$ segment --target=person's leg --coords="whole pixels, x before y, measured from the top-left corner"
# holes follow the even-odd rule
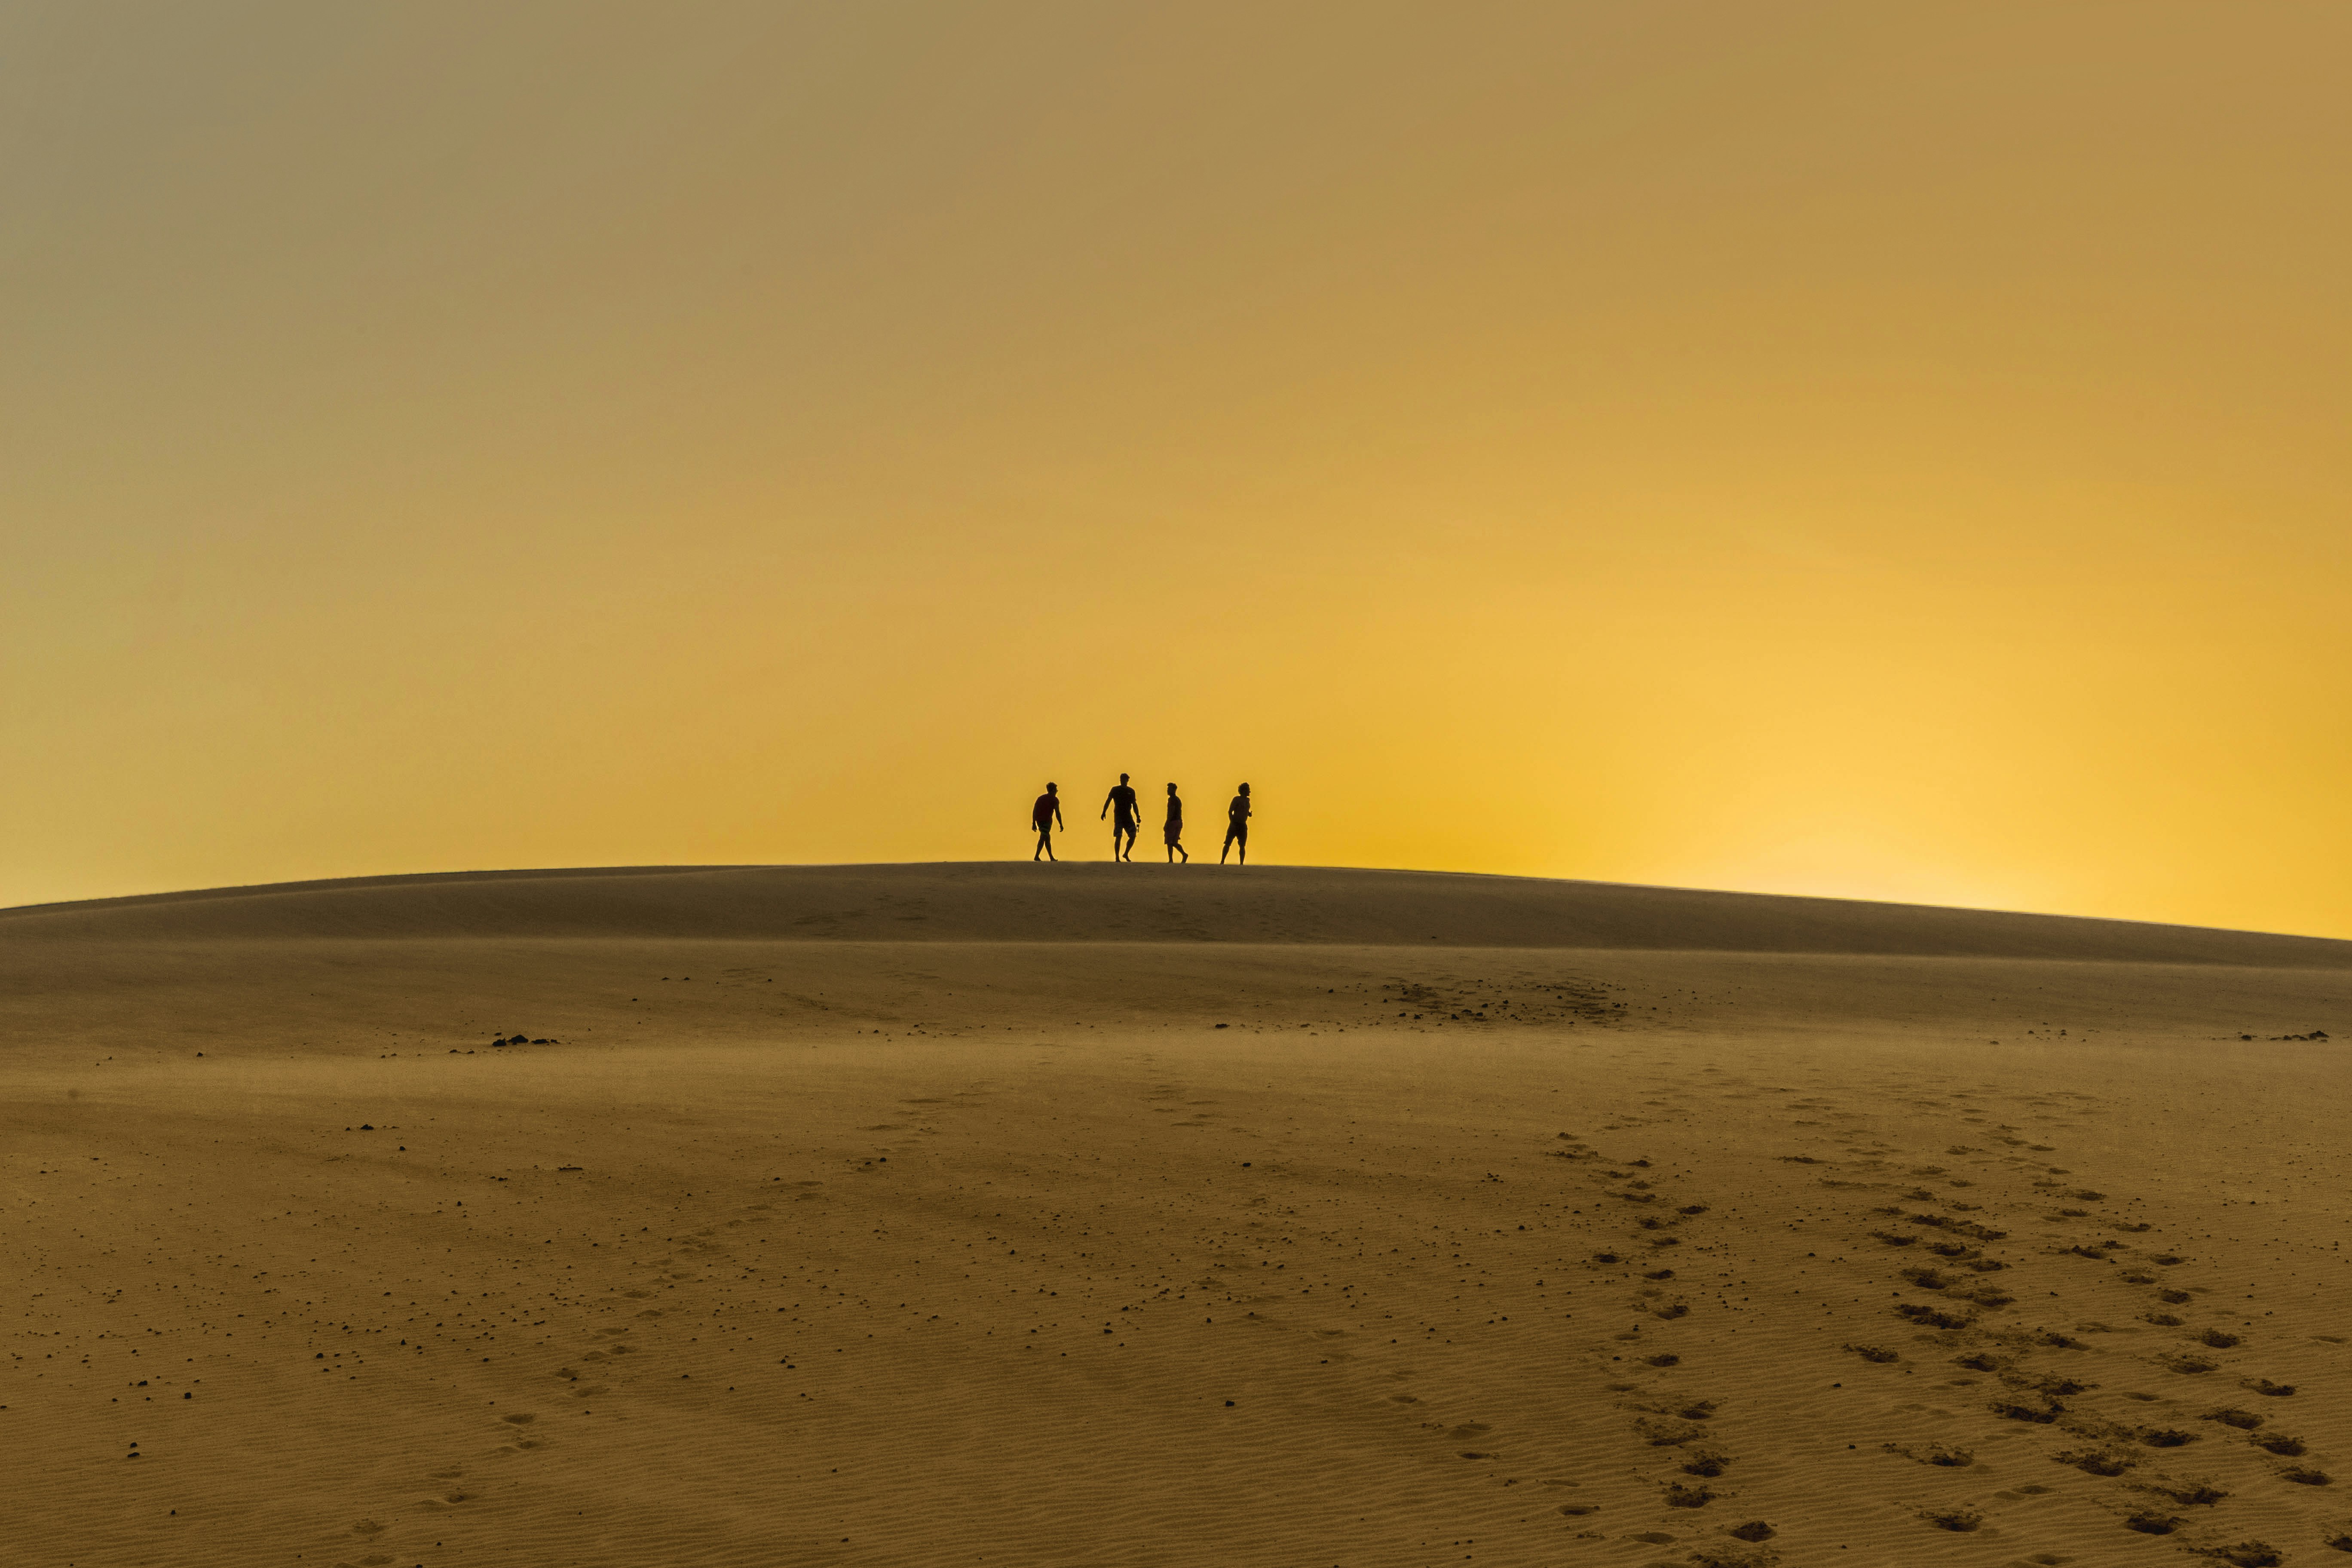
[[[1245,827],[1237,835],[1236,852],[1236,864],[1246,865],[1247,832]]]

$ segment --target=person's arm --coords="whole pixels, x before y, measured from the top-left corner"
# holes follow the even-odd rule
[[[1055,821],[1057,828],[1063,831],[1066,831],[1066,825],[1063,820],[1057,797],[1055,805],[1054,811]]]
[[[1115,796],[1107,794],[1102,809],[1098,814],[1098,821],[1107,816]]]

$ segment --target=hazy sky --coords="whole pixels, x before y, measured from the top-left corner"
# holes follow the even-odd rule
[[[310,877],[483,867],[1026,857],[1028,800],[1056,778],[1096,858],[1095,808],[1118,771],[1185,785],[1199,853],[1238,779],[1255,784],[1264,859],[1460,868],[1951,902],[2352,934],[2352,5],[2280,4],[944,5],[72,3],[0,5],[1,903]]]

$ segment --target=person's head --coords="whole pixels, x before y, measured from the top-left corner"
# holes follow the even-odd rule
[[[1049,781],[1045,786],[1045,793],[1050,795],[1055,795],[1057,791],[1057,784]]]
[[[1119,781],[1120,784],[1125,785],[1129,784],[1129,775],[1123,772],[1119,776]]]
[[[1166,784],[1166,793],[1171,796],[1177,794],[1178,786],[1173,781]]]
[[[1251,794],[1251,786],[1246,782],[1240,784],[1238,793],[1244,796]]]

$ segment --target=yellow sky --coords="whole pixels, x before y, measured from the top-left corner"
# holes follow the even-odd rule
[[[0,13],[0,904],[291,878],[482,867],[1025,857],[1027,801],[1052,776],[1087,823],[1117,771],[1186,785],[1198,851],[1237,779],[1256,785],[1264,859],[1463,868],[2013,907],[2351,935],[2352,9],[2331,4],[865,5],[521,4],[329,7],[285,3],[20,7]]]

